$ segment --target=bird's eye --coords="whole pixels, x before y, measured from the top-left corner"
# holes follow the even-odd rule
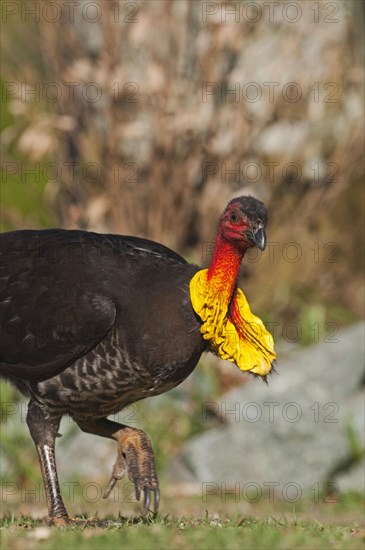
[[[235,223],[236,222],[238,221],[238,217],[236,213],[237,212],[232,211],[230,214],[230,221]]]

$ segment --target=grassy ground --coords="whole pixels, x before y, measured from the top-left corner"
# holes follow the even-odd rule
[[[1,521],[1,549],[12,549],[48,550],[61,548],[84,549],[169,549],[275,549],[323,549],[360,550],[364,548],[363,501],[359,495],[343,495],[336,503],[302,501],[294,506],[287,502],[277,502],[271,503],[267,500],[253,505],[245,501],[237,503],[232,500],[223,503],[218,499],[206,506],[197,497],[168,497],[164,499],[161,515],[155,518],[140,519],[137,514],[128,517],[106,516],[102,520],[97,514],[77,517],[78,522],[66,528],[48,528],[45,520],[17,515],[4,517]]]

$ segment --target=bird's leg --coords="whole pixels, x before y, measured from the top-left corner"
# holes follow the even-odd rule
[[[59,417],[48,417],[44,410],[35,402],[31,400],[28,406],[27,419],[27,424],[37,450],[45,489],[49,516],[49,522],[54,525],[63,526],[69,522],[69,517],[62,499],[58,480],[55,457],[55,440],[58,430],[61,418]]]
[[[128,478],[134,483],[136,499],[140,500],[141,489],[143,491],[144,501],[144,513],[148,511],[151,499],[151,492],[154,496],[154,512],[157,512],[159,504],[159,486],[155,466],[154,455],[150,441],[146,434],[141,430],[116,423],[105,418],[96,420],[82,420],[74,418],[83,431],[104,437],[115,439],[118,443],[117,458],[113,467],[112,475],[109,483],[104,495],[104,499],[108,496],[118,480],[122,479],[127,472]]]

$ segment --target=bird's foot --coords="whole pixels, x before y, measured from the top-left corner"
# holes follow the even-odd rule
[[[159,504],[159,486],[155,466],[154,456],[151,444],[149,439],[143,431],[128,427],[120,430],[114,435],[118,442],[118,452],[116,461],[113,467],[112,475],[107,488],[104,494],[104,498],[107,498],[118,480],[122,479],[127,473],[130,480],[134,483],[136,500],[140,501],[141,491],[143,491],[144,513],[148,513],[151,500],[151,492],[154,496],[153,509],[154,513],[157,512]]]
[[[60,516],[54,517],[50,516],[47,521],[48,526],[59,527],[63,527],[70,526],[71,524],[75,522],[76,521],[72,518],[68,516]]]
[[[73,517],[66,515],[68,516],[49,516],[47,520],[47,525],[50,527],[69,527],[76,526],[83,527],[95,524],[95,520],[82,517],[78,518]]]

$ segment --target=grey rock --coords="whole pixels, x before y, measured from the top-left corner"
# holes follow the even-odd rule
[[[178,480],[202,483],[223,483],[227,485],[258,483],[263,490],[273,483],[280,493],[287,484],[297,484],[302,492],[307,492],[321,486],[337,468],[351,457],[351,437],[356,439],[357,446],[364,446],[364,393],[362,388],[364,377],[364,323],[340,331],[336,334],[337,342],[319,343],[292,353],[282,362],[279,357],[278,374],[270,378],[268,387],[255,380],[228,393],[214,403],[204,404],[202,413],[204,421],[208,407],[223,419],[224,425],[220,428],[211,429],[188,442],[180,456],[171,463],[168,474]],[[358,469],[350,476],[353,484]],[[350,482],[344,477],[344,487],[350,486]],[[357,482],[361,487],[361,475]]]
[[[347,471],[336,477],[335,480],[339,488],[339,492],[354,491],[361,491],[363,494],[365,491],[365,459],[355,465]]]

